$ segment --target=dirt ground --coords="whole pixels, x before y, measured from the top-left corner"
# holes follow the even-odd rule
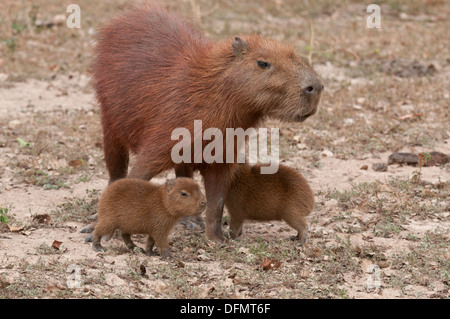
[[[435,151],[450,155],[450,52],[450,4],[446,1],[418,0],[407,2],[381,1],[381,29],[369,29],[366,25],[368,3],[360,1],[195,1],[166,1],[169,7],[192,19],[210,37],[218,40],[244,33],[257,33],[292,44],[305,59],[310,59],[325,82],[325,93],[318,113],[303,123],[283,123],[268,119],[267,126],[280,128],[282,162],[299,170],[310,182],[316,196],[316,208],[309,218],[309,237],[305,246],[300,247],[288,239],[296,232],[283,222],[246,223],[241,238],[220,245],[206,240],[203,230],[197,224],[177,225],[171,236],[171,248],[175,258],[169,262],[128,251],[118,236],[105,243],[106,253],[95,253],[80,230],[89,223],[87,217],[96,211],[97,200],[108,180],[102,152],[102,138],[97,103],[89,83],[89,66],[96,26],[129,3],[121,0],[102,2],[78,1],[82,14],[81,29],[69,29],[65,26],[66,8],[70,1],[21,1],[5,0],[0,6],[0,298],[450,298],[450,163],[434,166],[388,164],[388,156],[395,152],[428,153]],[[145,236],[134,236],[138,246],[145,247]],[[154,179],[163,184],[169,172]],[[380,162],[387,165],[380,171],[374,169]],[[228,235],[227,215],[222,222]]]

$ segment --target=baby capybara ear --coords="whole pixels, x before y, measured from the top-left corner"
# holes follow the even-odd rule
[[[244,55],[249,49],[248,45],[245,41],[238,37],[235,37],[235,39],[232,44],[233,53],[236,57],[240,57]]]
[[[175,179],[168,179],[166,182],[165,186],[168,192],[170,192],[175,185]]]

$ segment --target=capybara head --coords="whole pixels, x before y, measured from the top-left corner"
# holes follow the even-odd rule
[[[232,79],[239,82],[235,86],[241,88],[240,93],[244,94],[246,102],[252,105],[261,115],[289,121],[303,121],[308,117],[316,113],[322,93],[324,87],[320,78],[314,70],[308,63],[298,56],[292,46],[276,41],[266,39],[258,35],[251,35],[240,38],[236,37],[231,45],[234,57],[238,66]]]
[[[192,216],[199,215],[206,209],[206,199],[197,182],[190,178],[180,177],[175,179],[170,179],[166,182],[165,189],[166,194],[165,199],[165,205],[170,214],[176,216]]]

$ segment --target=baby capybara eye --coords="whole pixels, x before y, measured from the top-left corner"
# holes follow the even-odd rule
[[[265,69],[269,68],[272,65],[268,62],[262,61],[263,60],[259,60],[258,59],[257,64],[260,68]]]
[[[182,197],[188,197],[188,194],[186,192],[182,191],[180,193]]]

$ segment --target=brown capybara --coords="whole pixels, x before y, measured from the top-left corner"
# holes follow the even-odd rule
[[[100,242],[103,236],[111,237],[116,229],[121,230],[121,236],[128,248],[132,249],[136,247],[131,238],[131,234],[149,234],[146,249],[147,255],[152,255],[154,243],[158,247],[162,258],[170,257],[170,250],[168,242],[168,234],[178,220],[184,216],[199,216],[206,207],[206,200],[198,185],[193,179],[181,177],[173,180],[169,180],[165,185],[158,185],[139,179],[130,178],[118,180],[109,185],[99,199],[97,216],[98,221],[94,228],[93,247],[95,251],[105,251]]]
[[[177,176],[191,177],[193,170],[199,170],[204,178],[208,206],[206,210],[206,234],[209,239],[220,241],[224,240],[221,225],[225,192],[236,165],[225,162],[225,128],[240,128],[244,130],[259,125],[263,118],[269,117],[290,121],[303,121],[316,112],[321,96],[323,85],[319,77],[310,65],[297,55],[293,47],[258,35],[248,35],[217,42],[207,39],[183,18],[154,4],[146,4],[121,13],[99,29],[93,64],[93,86],[100,105],[105,160],[111,182],[126,177],[149,180],[161,172],[174,168]],[[175,128],[186,128],[194,136],[194,120],[202,120],[202,131],[215,127],[223,133],[223,162],[207,163],[202,157],[194,163],[194,153],[189,161],[175,163],[171,155],[173,147],[181,141],[171,138]],[[201,137],[187,141],[193,151],[198,144],[197,156],[208,143]],[[129,153],[136,153],[135,162],[128,174]]]
[[[260,174],[260,165],[251,166],[247,164],[240,164],[236,169],[225,198],[225,206],[227,207],[230,217],[230,234],[233,239],[242,234],[242,226],[245,220],[269,221],[272,220],[283,220],[298,232],[297,236],[293,239],[298,239],[302,246],[306,239],[308,231],[306,218],[312,211],[315,204],[314,195],[309,185],[304,177],[294,169],[280,164],[278,171],[274,174]]]

